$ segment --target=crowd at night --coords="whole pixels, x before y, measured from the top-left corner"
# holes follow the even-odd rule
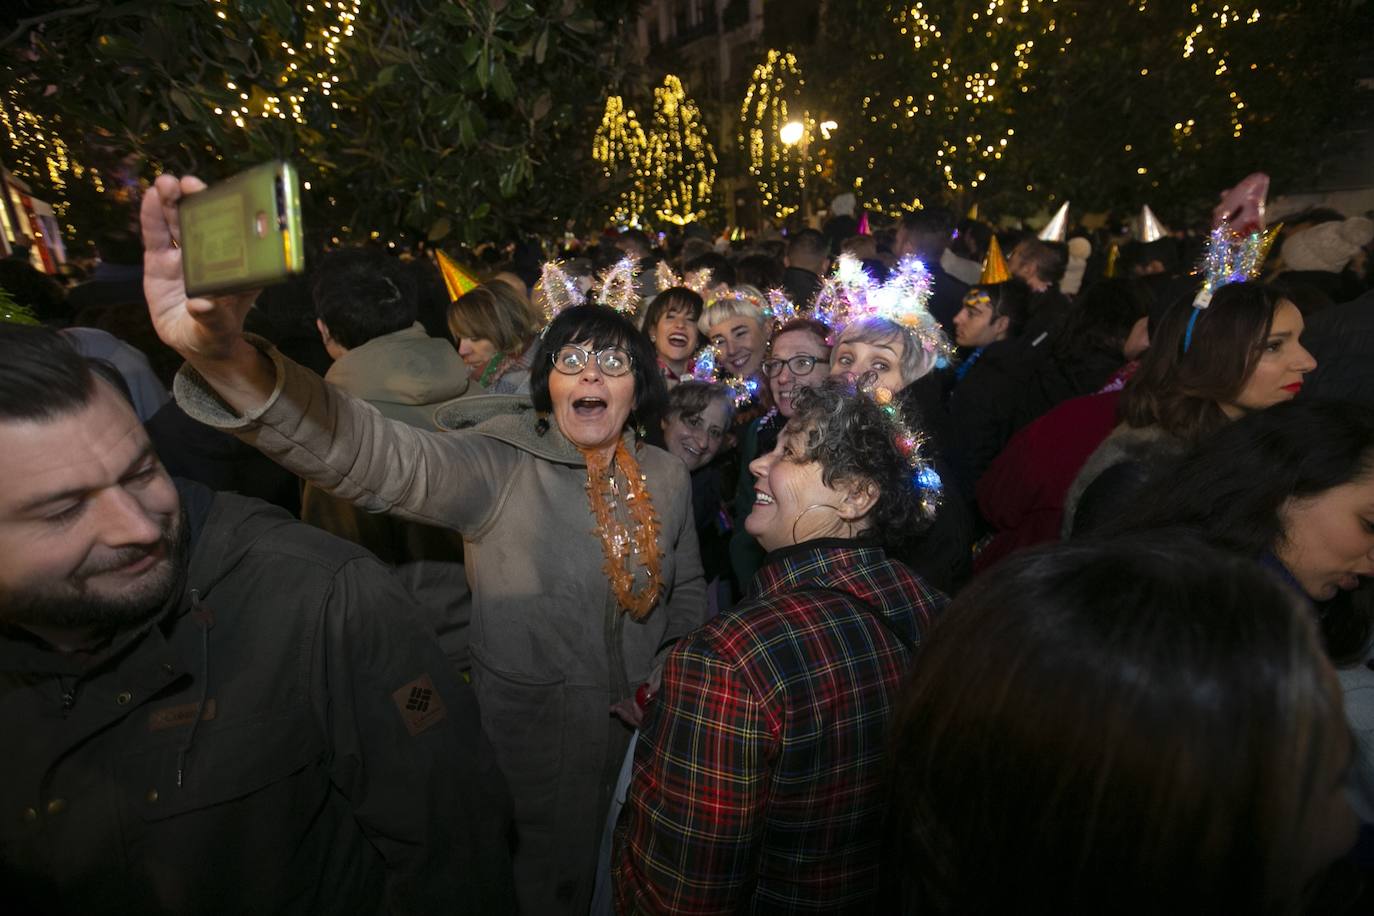
[[[1374,906],[1374,139],[1364,122],[1374,48],[1351,38],[1374,14],[1363,0],[1280,11],[1199,1],[1186,14],[1135,1],[1094,16],[1055,0],[856,4],[872,34],[824,3],[578,3],[388,2],[80,4],[20,3],[0,25],[0,486],[0,909],[7,913],[841,914],[1148,913],[1358,914]],[[1303,94],[1289,67],[1336,22],[1347,57],[1312,63],[1309,107],[1279,126],[1274,113]],[[1093,118],[1085,108],[1125,99],[1120,118]],[[1109,38],[1155,30],[1112,58]]]

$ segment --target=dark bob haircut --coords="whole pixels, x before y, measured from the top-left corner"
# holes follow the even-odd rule
[[[646,336],[637,329],[631,319],[607,307],[596,305],[585,305],[566,308],[548,325],[536,349],[531,370],[531,397],[535,410],[546,413],[552,410],[549,385],[553,356],[566,344],[589,344],[594,349],[621,347],[631,356],[635,399],[633,412],[642,419],[662,417],[667,399],[666,386],[658,369],[655,349]]]
[[[1183,457],[1162,467],[1124,510],[1114,528],[1119,532],[1184,528],[1213,546],[1250,559],[1277,554],[1286,536],[1282,512],[1288,501],[1311,498],[1374,473],[1374,409],[1350,403],[1300,399],[1248,414],[1205,438]],[[1362,661],[1372,634],[1368,595],[1344,593],[1322,607],[1321,621],[1328,652],[1338,664]]]
[[[911,911],[932,916],[1012,913],[1206,913],[1297,914],[1308,876],[1301,865],[1336,775],[1325,771],[1346,738],[1340,695],[1310,617],[1295,596],[1252,562],[1170,536],[1067,543],[1014,555],[972,583],[942,614],[896,704],[892,736],[893,786]]]
[[[644,313],[640,327],[646,334],[650,333],[664,314],[676,311],[681,311],[687,314],[694,329],[704,307],[704,301],[698,293],[686,287],[677,286],[666,289],[659,293],[652,299]]]
[[[805,388],[795,395],[794,414],[783,433],[801,430],[799,462],[818,461],[825,485],[830,486],[869,482],[878,488],[878,497],[871,511],[872,533],[890,550],[899,551],[928,528],[932,521],[923,510],[910,465],[897,446],[892,422],[871,396],[857,392],[851,380],[831,376],[815,387]]]

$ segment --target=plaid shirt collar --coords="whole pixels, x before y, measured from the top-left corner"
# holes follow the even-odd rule
[[[879,542],[873,539],[820,538],[781,548],[768,554],[763,565],[756,574],[751,596],[765,597],[785,594],[816,583],[821,578],[833,578],[837,570],[853,567],[875,566],[888,559]]]

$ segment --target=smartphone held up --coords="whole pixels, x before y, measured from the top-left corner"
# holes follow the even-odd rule
[[[304,270],[298,175],[290,163],[276,160],[253,168],[199,192],[180,199],[179,209],[183,271],[188,295],[201,296],[255,289],[278,283]]]

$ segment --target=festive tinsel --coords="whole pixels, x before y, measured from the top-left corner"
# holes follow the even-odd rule
[[[858,260],[849,254],[841,254],[834,274],[823,280],[813,312],[815,318],[838,330],[851,322],[870,317],[879,317],[899,325],[915,336],[924,350],[934,356],[937,368],[947,365],[953,356],[953,347],[940,324],[929,311],[927,304],[933,292],[933,277],[921,260],[908,256],[900,261],[885,283],[877,283]]]
[[[708,344],[696,353],[683,380],[688,380],[720,384],[728,389],[737,408],[741,407],[760,396],[762,388],[760,380],[756,377],[743,378],[733,375],[725,375],[725,370],[721,368],[723,361],[719,348],[713,344]]]
[[[1195,273],[1202,275],[1202,284],[1193,301],[1193,311],[1186,328],[1183,347],[1185,353],[1189,350],[1197,321],[1202,311],[1208,308],[1216,291],[1229,283],[1240,282],[1259,276],[1265,260],[1282,224],[1244,234],[1237,231],[1227,221],[1222,221],[1211,232],[1201,261]]]
[[[917,494],[922,512],[927,521],[933,520],[942,500],[943,483],[939,475],[923,454],[927,441],[926,437],[912,429],[903,419],[900,407],[894,395],[888,388],[880,386],[865,392],[879,406],[889,423],[894,444],[911,469],[910,481]]]
[[[637,271],[635,261],[627,256],[602,273],[598,280],[596,296],[597,304],[614,309],[624,315],[632,317],[636,314],[642,302],[635,283]]]
[[[575,279],[567,274],[560,261],[554,260],[545,263],[542,268],[541,275],[534,288],[534,301],[541,305],[546,321],[550,322],[566,308],[584,304],[584,298]]]

